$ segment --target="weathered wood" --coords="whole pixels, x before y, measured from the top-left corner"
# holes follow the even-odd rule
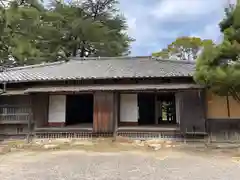
[[[206,90],[207,96],[206,95],[207,108],[207,119],[229,119],[227,120],[236,119],[240,119],[240,110],[239,112],[240,107],[240,103],[235,100],[232,96],[219,96],[208,90]]]
[[[208,90],[206,92],[207,110],[207,118],[210,119],[228,118],[227,103],[226,97],[224,96],[219,96]],[[230,104],[231,106],[231,103]],[[231,108],[232,110],[232,107]]]
[[[48,94],[33,94],[32,97],[32,104],[33,116],[33,120],[36,128],[37,127],[42,127],[48,124],[48,110],[49,98]]]
[[[229,102],[230,116],[231,119],[240,119],[240,110],[239,112],[240,107],[240,103],[233,98],[234,97],[229,96]]]
[[[205,133],[206,131],[205,125],[204,104],[205,106],[203,95],[205,94],[201,91],[196,91],[181,92],[181,97],[180,117],[180,126],[181,132],[187,133],[188,132],[200,132]]]
[[[210,141],[223,142],[229,142],[227,141],[234,142],[239,142],[240,138],[240,119],[230,119],[226,118],[228,119],[208,119],[207,122],[207,126],[208,128]]]
[[[30,143],[30,140],[33,129],[32,124],[32,111],[31,113],[30,117],[31,116],[28,121],[28,130],[27,139],[27,143]],[[30,102],[31,112],[32,110],[32,100],[30,96]]]
[[[113,133],[114,129],[114,118],[113,114],[114,108],[114,94],[112,93],[102,92],[98,92],[94,94],[94,116],[93,129],[94,133]]]
[[[226,99],[227,103],[227,107],[228,117],[230,117],[230,113],[229,100],[229,96],[227,94]]]
[[[151,126],[136,126],[118,127],[118,131],[135,132],[175,132],[179,131],[179,127],[175,126],[176,125],[168,126],[158,126],[155,125]]]
[[[191,77],[173,77],[165,78],[155,77],[157,78],[151,77],[147,78],[135,78],[128,79],[130,78],[114,79],[98,79],[92,80],[94,79],[88,80],[82,80],[54,81],[41,81],[37,82],[17,83],[12,83],[7,85],[7,90],[16,89],[26,89],[30,87],[37,86],[43,86],[41,87],[51,86],[64,85],[62,86],[81,85],[91,85],[96,84],[100,85],[113,84],[154,84],[173,83],[181,84],[188,83],[194,83],[193,78]]]
[[[30,120],[31,120],[32,109],[31,108],[31,100],[30,96],[26,95],[13,95],[11,96],[1,96],[0,99],[0,132],[1,134],[10,135],[19,135],[23,136],[27,135],[29,131],[28,130],[31,124]]]
[[[117,133],[118,123],[119,125],[118,120],[119,122],[118,116],[119,118],[119,111],[120,113],[119,108],[119,104],[120,106],[119,102],[120,98],[119,93],[116,93],[115,91],[114,96],[113,104],[114,104],[113,118],[114,130],[113,128],[114,135],[113,133],[114,139],[116,139]]]

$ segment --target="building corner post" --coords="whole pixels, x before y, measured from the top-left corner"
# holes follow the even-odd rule
[[[27,143],[30,143],[31,142],[32,132],[32,125],[33,111],[31,110],[31,111],[28,121],[28,129],[27,138],[26,136]],[[30,99],[30,105],[32,110],[32,98],[32,96]]]
[[[114,105],[113,110],[113,119],[114,123],[112,124],[114,124],[113,131],[113,137],[114,139],[112,140],[116,141],[117,135],[118,120],[118,93],[116,92],[114,92],[113,97],[114,95],[113,100]]]

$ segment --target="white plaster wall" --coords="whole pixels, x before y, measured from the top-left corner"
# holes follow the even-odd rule
[[[138,122],[138,103],[137,94],[121,94],[120,97],[120,122]]]
[[[52,123],[59,122],[65,122],[65,118],[66,104],[66,95],[50,95],[49,98],[49,109],[48,122]]]

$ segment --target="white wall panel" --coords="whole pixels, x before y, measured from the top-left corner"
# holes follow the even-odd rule
[[[120,97],[120,122],[138,122],[138,103],[137,94],[121,94]]]
[[[48,122],[52,123],[59,122],[65,122],[65,118],[66,104],[66,95],[50,95],[49,98],[49,111]]]

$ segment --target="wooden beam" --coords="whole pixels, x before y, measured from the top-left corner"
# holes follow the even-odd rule
[[[118,116],[119,112],[119,106],[118,108],[119,102],[118,103],[119,99],[118,97],[119,97],[117,92],[115,92],[113,96],[114,96],[113,103],[114,108],[113,109],[113,127],[114,125],[113,130],[113,136],[115,141],[117,136],[118,121],[120,120],[118,120],[119,114]]]
[[[230,113],[229,100],[229,96],[227,94],[226,98],[227,102],[227,109],[228,117],[230,117]]]

